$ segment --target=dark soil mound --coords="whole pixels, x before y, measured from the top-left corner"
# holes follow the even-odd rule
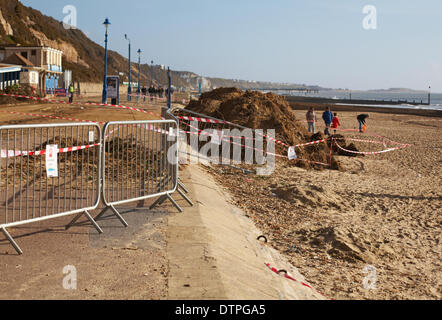
[[[301,144],[315,140],[323,139],[323,135],[311,137],[304,125],[296,118],[294,113],[284,97],[270,93],[264,94],[260,92],[252,91],[243,91],[236,88],[220,88],[207,93],[202,94],[198,101],[191,101],[186,109],[254,129],[275,129],[276,133],[276,138],[290,145],[296,145]],[[303,159],[325,163],[330,163],[330,148],[323,143],[296,149],[298,157]],[[278,153],[286,155],[286,148],[282,146],[278,145],[276,146]],[[300,166],[309,166],[308,162],[298,161],[295,163]],[[338,164],[332,158],[332,167],[338,169]]]
[[[31,87],[27,85],[16,85],[8,87],[4,90],[0,92],[1,93],[29,96],[37,96],[35,90]],[[0,98],[0,105],[12,104],[16,104],[18,102],[30,102],[31,100],[24,98],[19,98],[1,95]],[[35,100],[31,102],[35,103]]]
[[[350,157],[365,156],[361,154],[356,154],[347,152],[343,150],[336,145],[337,142],[342,148],[351,151],[359,151],[355,145],[354,143],[347,144],[345,137],[339,134],[332,135],[336,142],[336,143],[333,143],[333,154],[346,156]],[[331,143],[330,139],[327,143],[329,148],[330,148]]]

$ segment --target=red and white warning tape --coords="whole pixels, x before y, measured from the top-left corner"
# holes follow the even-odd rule
[[[99,122],[88,120],[79,119],[75,118],[70,118],[57,116],[49,115],[44,115],[31,113],[27,113],[14,111],[10,111],[0,110],[0,112],[27,116],[40,117],[56,119],[66,120],[78,122],[82,122],[93,123],[104,124],[104,122]]]
[[[148,98],[149,98],[162,101],[166,101],[167,99],[166,97],[162,97],[154,96],[139,94],[130,94],[129,96],[135,97]]]
[[[246,148],[262,152],[266,152],[267,154],[282,158],[288,158],[288,156],[281,155],[272,153],[269,153],[263,150],[255,148],[234,142],[230,142],[230,139],[231,138],[241,138],[243,137],[227,136],[223,136],[223,138],[227,138],[228,140],[223,139],[223,141],[225,141]],[[184,122],[181,123],[185,123],[188,126],[197,130],[198,132],[183,131],[185,132],[185,133],[197,135],[205,134],[206,135],[210,135],[210,134],[191,125]],[[323,140],[319,140],[302,144],[296,145],[293,147],[298,148],[310,145],[322,143],[327,141],[327,139],[321,139]],[[322,165],[329,166],[329,164],[303,159],[295,159],[291,161],[301,161],[316,164]],[[256,140],[253,138],[248,138],[244,137],[247,139],[251,139]]]
[[[5,150],[1,150],[1,158],[8,158],[24,156],[38,156],[46,154],[46,150],[36,151],[27,151]],[[98,144],[94,144],[82,146],[63,148],[58,149],[58,153],[65,153],[77,151],[91,148],[102,145],[99,142]]]
[[[236,124],[226,121],[222,120],[218,120],[206,118],[197,117],[177,116],[176,116],[178,119],[190,121],[194,121],[206,123],[222,124],[226,124],[230,125],[237,126]],[[276,143],[282,145],[286,147],[290,147],[289,145],[277,139],[270,137],[266,135],[261,135],[264,137],[275,142]]]
[[[152,112],[150,112],[142,109],[131,107],[119,105],[106,104],[96,103],[84,102],[80,103],[76,103],[72,102],[72,103],[64,101],[48,99],[47,98],[33,97],[21,95],[8,94],[4,93],[0,93],[0,96],[8,96],[12,97],[28,99],[40,101],[44,101],[52,103],[56,103],[70,105],[81,105],[79,106],[86,105],[100,106],[107,107],[112,107],[134,111],[140,112],[157,116]]]
[[[408,145],[404,145],[397,147],[387,149],[379,151],[371,152],[366,152],[354,151],[345,149],[336,142],[335,141],[336,146],[343,151],[354,154],[372,155],[385,153],[402,149],[403,149],[410,146]]]
[[[284,278],[297,282],[306,287],[314,291],[319,294],[328,299],[324,294],[319,291],[315,289],[309,285],[290,276],[286,273],[284,273]],[[268,263],[264,264],[272,271],[277,274],[280,275],[281,271],[280,271],[273,267]],[[332,300],[334,299],[329,299]]]

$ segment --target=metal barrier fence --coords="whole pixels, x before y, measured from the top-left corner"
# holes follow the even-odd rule
[[[23,253],[6,229],[11,227],[69,215],[78,214],[77,219],[84,213],[100,234],[102,231],[88,212],[98,206],[100,198],[101,160],[101,130],[97,124],[46,124],[44,125],[22,125],[0,126],[0,148],[1,152],[0,171],[0,228],[18,253]]]
[[[171,120],[155,121],[108,122],[103,129],[103,164],[103,185],[102,189],[103,201],[106,207],[97,217],[98,220],[109,207],[126,227],[127,224],[114,206],[156,197],[167,198],[181,211],[181,209],[169,195],[175,192],[178,186],[178,156],[177,152],[178,132],[177,121]]]
[[[183,192],[188,192],[178,177],[178,137],[179,133],[177,120],[156,120],[154,121],[130,121],[106,123],[102,130],[98,124],[70,124],[20,125],[0,126],[0,148],[1,152],[0,171],[0,229],[18,253],[22,255],[22,251],[6,229],[11,227],[76,214],[73,220],[66,226],[66,230],[73,226],[84,213],[100,234],[104,232],[96,222],[110,207],[125,227],[127,223],[114,206],[159,197],[150,208],[169,200],[181,212],[183,211],[170,195],[178,191],[189,204],[194,205]],[[106,208],[93,219],[88,212],[98,207],[101,199]],[[167,113],[166,117],[175,118]]]

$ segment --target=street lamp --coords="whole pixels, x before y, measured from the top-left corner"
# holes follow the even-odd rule
[[[131,45],[130,40],[127,35],[126,33],[125,35],[125,39],[128,40],[129,44],[129,49],[128,47],[129,53],[129,68],[128,79],[129,83],[128,88],[128,101],[131,101],[131,95],[132,91],[131,86]]]
[[[167,104],[169,111],[171,108],[171,89],[172,83],[170,71],[170,69],[168,66],[167,70],[168,82],[167,99]]]
[[[138,61],[139,66],[138,81],[138,91],[137,91],[139,95],[141,92],[141,53],[142,53],[141,49],[138,49],[137,53],[138,53],[139,60]]]
[[[151,87],[153,87],[153,83],[154,71],[154,62],[152,59],[151,64]]]
[[[428,101],[428,105],[432,104],[431,103],[431,86],[429,86]]]
[[[102,98],[102,102],[104,105],[107,101],[107,60],[108,40],[108,29],[110,24],[111,24],[108,18],[106,18],[103,24],[104,24],[106,30],[105,35],[105,56],[104,75],[103,89]]]

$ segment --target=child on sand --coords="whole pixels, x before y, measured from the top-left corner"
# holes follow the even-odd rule
[[[334,134],[336,134],[337,130],[338,127],[341,126],[340,122],[337,116],[337,113],[334,113],[334,118],[333,116],[331,128],[334,129]]]

